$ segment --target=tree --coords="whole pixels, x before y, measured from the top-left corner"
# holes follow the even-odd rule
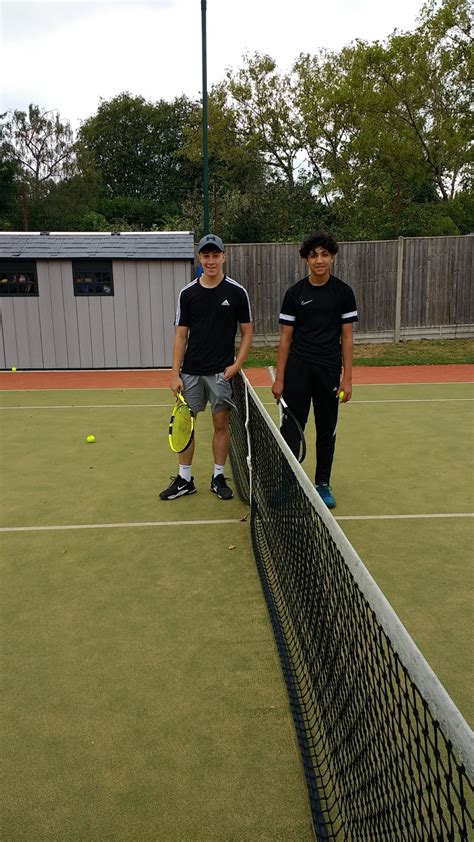
[[[231,188],[246,189],[249,185],[253,185],[264,178],[265,162],[253,137],[246,131],[242,130],[237,109],[233,104],[228,102],[228,91],[224,82],[212,87],[208,97],[208,148],[210,185],[212,189]],[[202,120],[201,110],[196,108],[190,116],[189,123],[184,129],[184,141],[179,151],[197,167],[202,168]]]
[[[256,53],[253,57],[245,56],[244,66],[240,70],[228,72],[226,85],[231,105],[235,113],[236,124],[243,138],[266,163],[268,173],[275,181],[285,181],[291,188],[295,183],[295,173],[298,167],[298,155],[301,150],[297,130],[297,116],[294,109],[292,81],[290,75],[278,72],[275,61],[269,56]]]
[[[467,80],[463,78],[460,65],[462,54],[458,48],[453,50],[449,41],[434,39],[431,28],[423,24],[415,33],[391,36],[387,45],[376,44],[366,50],[367,82],[380,91],[380,114],[386,127],[391,129],[393,138],[400,137],[409,144],[444,199],[452,198],[461,184],[466,172],[470,139]]]
[[[162,100],[156,103],[147,102],[142,96],[134,96],[125,92],[106,102],[101,103],[96,114],[84,122],[79,131],[79,143],[92,155],[96,166],[102,177],[105,194],[108,198],[117,197],[129,197],[152,200],[159,203],[162,211],[175,212],[179,207],[179,202],[200,177],[200,169],[179,153],[184,137],[184,130],[196,105],[183,96],[169,103]]]
[[[19,192],[18,188],[20,175],[20,170],[16,161],[7,158],[0,148],[0,230],[7,230],[17,227],[21,216],[19,200]]]
[[[354,87],[358,84],[353,77],[353,48],[344,48],[339,54],[323,51],[319,56],[300,55],[293,67],[295,96],[294,101],[298,114],[297,129],[307,177],[311,182],[317,195],[330,207],[336,196],[345,192],[342,181],[348,172],[351,160],[350,143],[358,130],[358,112]]]
[[[0,140],[3,160],[15,162],[18,168],[23,221],[24,229],[28,230],[28,206],[31,198],[36,200],[47,192],[50,185],[63,179],[73,171],[74,159],[73,132],[68,122],[62,122],[57,112],[42,110],[38,105],[30,104],[27,112],[17,110],[2,115],[0,127]]]
[[[469,18],[466,0],[445,0],[441,5],[431,0],[423,9],[418,27],[413,33],[394,33],[383,43],[356,42],[337,54],[324,53],[317,57],[301,56],[293,68],[298,80],[296,105],[301,116],[299,123],[300,140],[315,189],[336,211],[342,227],[356,237],[396,236],[409,228],[421,233],[433,233],[439,219],[440,232],[455,233],[456,226],[446,221],[446,210],[436,206],[442,199],[445,204],[460,189],[468,189],[471,122],[469,111]]]

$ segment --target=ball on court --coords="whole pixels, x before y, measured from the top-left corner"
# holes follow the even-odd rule
[[[12,366],[11,369],[12,372],[16,372],[17,370],[16,366]]]
[[[86,441],[89,443],[94,443],[95,441],[95,437],[93,434],[89,434],[88,436],[87,434]]]

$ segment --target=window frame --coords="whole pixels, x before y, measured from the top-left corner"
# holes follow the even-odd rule
[[[20,297],[24,298],[39,297],[38,279],[36,260],[32,259],[14,258],[0,258],[0,299],[8,297],[16,298]],[[24,281],[19,280],[19,276],[26,276]],[[11,276],[16,276],[13,280]],[[7,278],[6,282],[3,278]],[[21,284],[25,284],[24,288]]]
[[[75,297],[103,297],[110,298],[114,297],[113,261],[109,259],[90,259],[72,259],[73,292]],[[110,286],[110,291],[103,291],[106,286]],[[79,289],[79,284],[83,284],[83,289]],[[108,274],[108,278],[100,277]]]

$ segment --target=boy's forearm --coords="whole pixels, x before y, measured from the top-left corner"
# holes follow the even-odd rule
[[[187,341],[187,335],[176,332],[174,340],[172,354],[172,374],[178,376],[179,376],[184,357]]]
[[[291,345],[291,336],[281,334],[277,354],[275,370],[275,376],[277,380],[283,380],[290,349]]]
[[[240,369],[243,365],[249,353],[253,336],[253,328],[252,323],[248,325],[241,325],[240,329],[241,331],[241,336],[239,345],[235,359],[235,363]]]
[[[344,379],[348,379],[352,381],[353,355],[353,337],[352,332],[343,332],[341,339],[341,345],[342,359]]]

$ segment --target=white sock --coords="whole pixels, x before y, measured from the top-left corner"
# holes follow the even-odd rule
[[[214,464],[213,478],[219,475],[224,475],[224,467],[225,466],[221,465]]]
[[[190,482],[191,478],[191,466],[189,465],[179,465],[179,475],[180,477],[188,482]]]

